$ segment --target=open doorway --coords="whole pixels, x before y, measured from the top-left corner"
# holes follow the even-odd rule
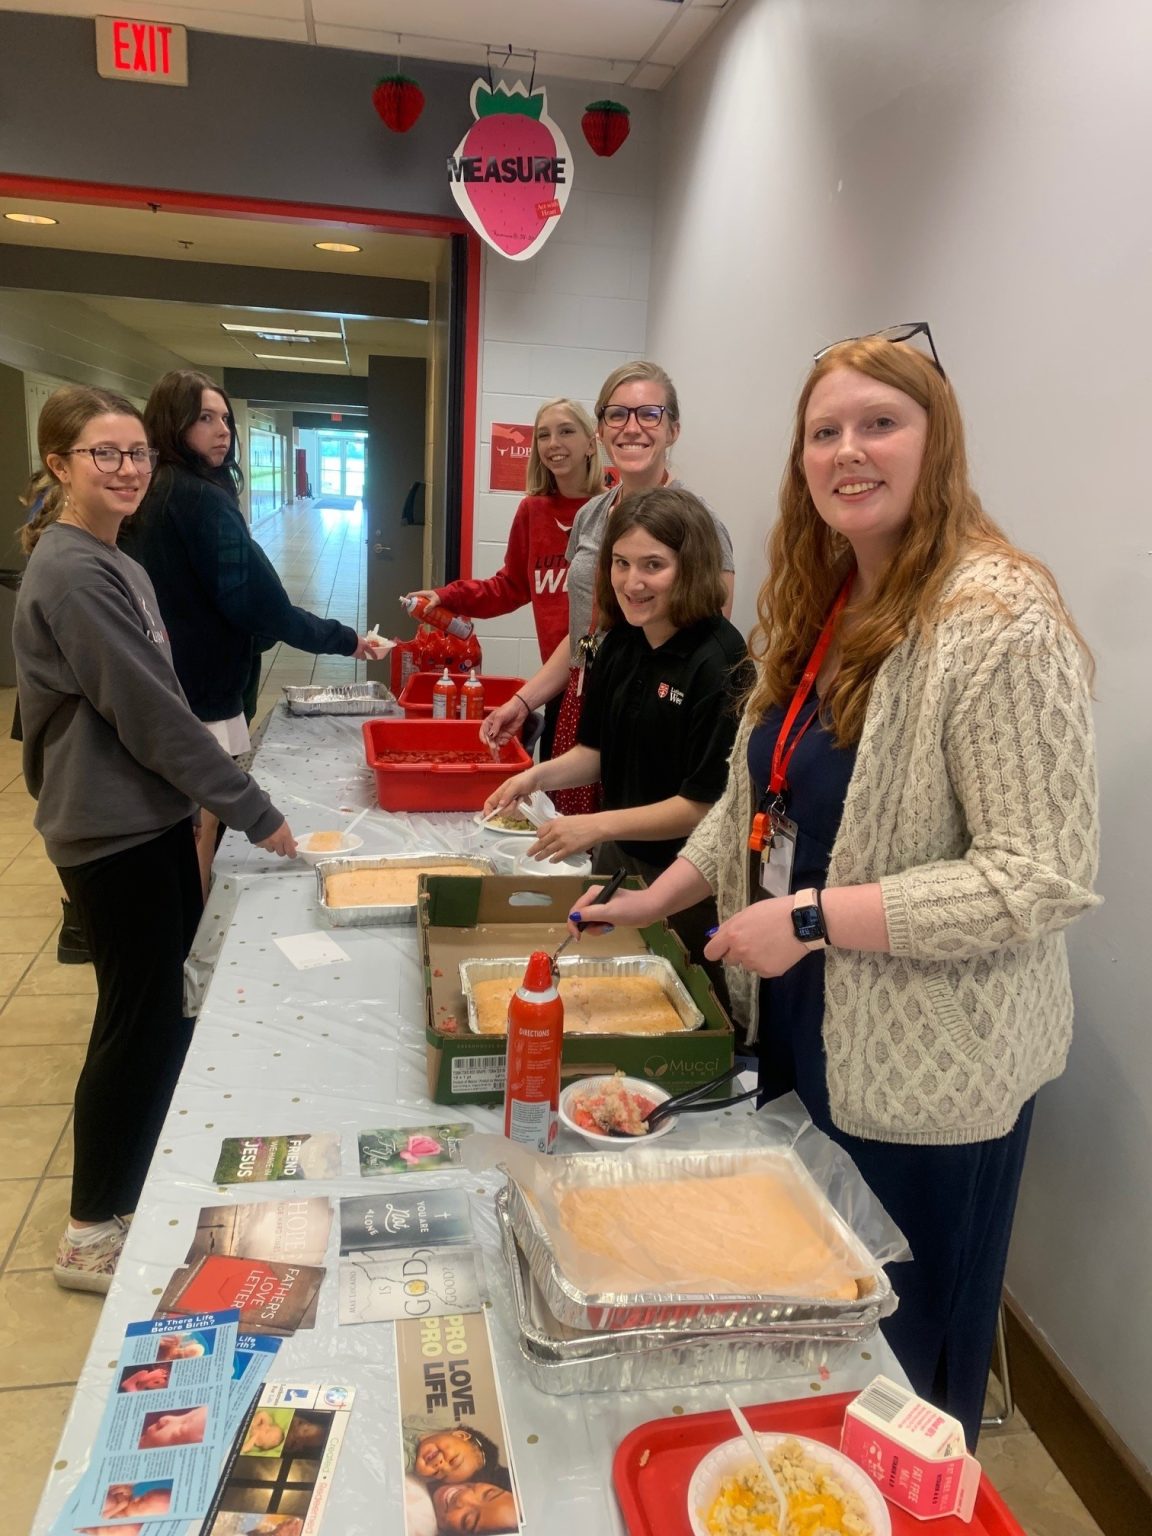
[[[317,434],[316,455],[319,468],[319,496],[321,503],[326,504],[332,500],[343,505],[359,502],[364,493],[365,456],[368,431],[332,430]]]
[[[27,461],[18,466],[17,484],[32,466],[36,406],[58,382],[110,383],[140,401],[168,366],[196,366],[218,379],[236,402],[246,473],[245,509],[255,534],[278,565],[295,601],[321,612],[341,601],[333,617],[394,632],[399,594],[469,572],[472,538],[479,249],[475,237],[453,221],[114,188],[36,182],[0,177],[0,212],[35,204],[58,223],[45,229],[0,222],[0,388],[23,400]],[[109,378],[108,348],[72,349],[67,370],[59,366],[62,349],[14,312],[21,304],[52,308],[68,327],[78,307],[120,338],[129,330],[145,343],[113,365],[129,376]],[[292,654],[269,659],[281,683],[294,657],[296,674],[336,663]],[[0,537],[10,544],[17,520],[5,465]],[[339,541],[338,569],[320,569]]]

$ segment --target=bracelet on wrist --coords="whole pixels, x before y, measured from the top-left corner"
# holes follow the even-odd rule
[[[520,692],[515,692],[513,698],[518,699],[524,706],[527,712],[532,713],[532,707]]]

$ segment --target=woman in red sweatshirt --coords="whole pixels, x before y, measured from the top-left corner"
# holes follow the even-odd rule
[[[514,514],[502,569],[484,580],[460,580],[419,594],[453,611],[476,618],[495,618],[531,603],[542,661],[567,637],[568,616],[566,548],[575,514],[589,499],[603,491],[603,468],[595,426],[584,407],[570,399],[562,398],[546,401],[537,412],[527,472],[526,493]],[[549,757],[559,698],[547,706],[540,756]]]

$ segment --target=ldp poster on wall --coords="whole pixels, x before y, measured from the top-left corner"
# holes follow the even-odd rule
[[[526,471],[531,448],[533,429],[531,425],[499,423],[493,423],[491,429],[490,490],[524,493],[526,488]]]

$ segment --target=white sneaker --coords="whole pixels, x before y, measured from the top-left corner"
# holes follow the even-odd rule
[[[127,1234],[127,1224],[115,1216],[117,1230],[105,1238],[86,1244],[74,1244],[69,1238],[66,1230],[58,1246],[53,1272],[57,1284],[63,1288],[98,1293],[107,1293]]]

